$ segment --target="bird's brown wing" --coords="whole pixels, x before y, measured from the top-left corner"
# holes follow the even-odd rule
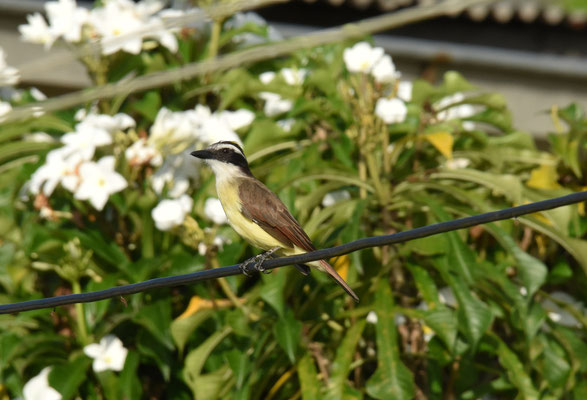
[[[311,241],[300,225],[291,214],[281,200],[262,183],[254,178],[248,178],[240,180],[238,190],[242,205],[242,212],[245,217],[250,219],[259,225],[264,230],[272,236],[284,244],[284,247],[294,247],[294,245],[308,252],[316,249]]]

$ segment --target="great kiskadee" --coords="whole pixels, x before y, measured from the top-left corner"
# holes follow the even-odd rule
[[[230,224],[236,232],[251,244],[266,251],[265,256],[273,254],[288,256],[306,253],[316,249],[308,236],[280,199],[252,174],[242,148],[234,142],[222,141],[214,144],[206,149],[192,152],[192,156],[202,159],[211,167],[216,177],[216,187],[218,196]],[[329,275],[358,303],[359,298],[326,260],[318,260],[307,264]],[[309,272],[309,267],[297,265],[298,269],[307,276]]]

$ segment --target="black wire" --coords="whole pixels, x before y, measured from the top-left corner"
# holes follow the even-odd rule
[[[295,256],[267,260],[263,264],[264,269],[271,269],[296,264],[301,264],[320,259],[325,259],[350,253],[362,249],[398,243],[487,223],[511,218],[581,202],[587,201],[587,190],[556,198],[501,210],[430,225],[394,234],[365,238],[341,245]],[[171,287],[190,284],[201,281],[234,275],[242,273],[239,264],[225,267],[168,277],[154,279],[93,292],[67,295],[4,305],[0,305],[0,314],[16,313],[23,311],[55,307],[69,304],[91,302],[132,294],[156,288]],[[250,273],[254,270],[249,266]]]

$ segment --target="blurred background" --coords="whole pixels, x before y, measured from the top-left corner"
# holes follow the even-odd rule
[[[461,71],[472,83],[498,91],[505,96],[512,111],[515,125],[520,129],[529,131],[542,140],[550,127],[550,107],[554,104],[566,104],[572,101],[587,107],[587,10],[576,1],[566,0],[504,0],[472,7],[462,14],[428,20],[375,35],[375,43],[393,55],[395,63],[406,79],[421,77],[434,82],[451,68]],[[24,23],[26,14],[43,10],[45,0],[0,0],[0,43],[6,51],[9,65],[14,65],[21,71],[23,84],[36,86],[51,95],[90,86],[90,81],[82,65],[77,63],[68,50],[52,48],[48,53],[42,47],[20,41],[17,26]],[[437,0],[296,0],[259,9],[257,12],[286,37],[353,22],[369,17],[420,4],[430,4]],[[187,0],[176,0],[168,2],[176,7],[186,6]],[[81,0],[77,3],[89,8],[93,2]]]

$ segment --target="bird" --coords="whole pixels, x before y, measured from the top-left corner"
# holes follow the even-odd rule
[[[253,261],[258,271],[264,271],[262,264],[267,258],[274,255],[291,256],[310,252],[316,249],[309,237],[278,196],[252,174],[243,150],[238,143],[231,141],[219,141],[202,150],[192,151],[191,155],[202,160],[210,166],[216,178],[216,188],[218,197],[226,214],[229,223],[236,232],[249,243],[266,252],[246,261],[242,265],[248,265]],[[309,265],[329,275],[358,303],[360,298],[326,260],[318,260],[295,266],[306,276],[309,272]],[[246,274],[247,268],[240,268]]]

